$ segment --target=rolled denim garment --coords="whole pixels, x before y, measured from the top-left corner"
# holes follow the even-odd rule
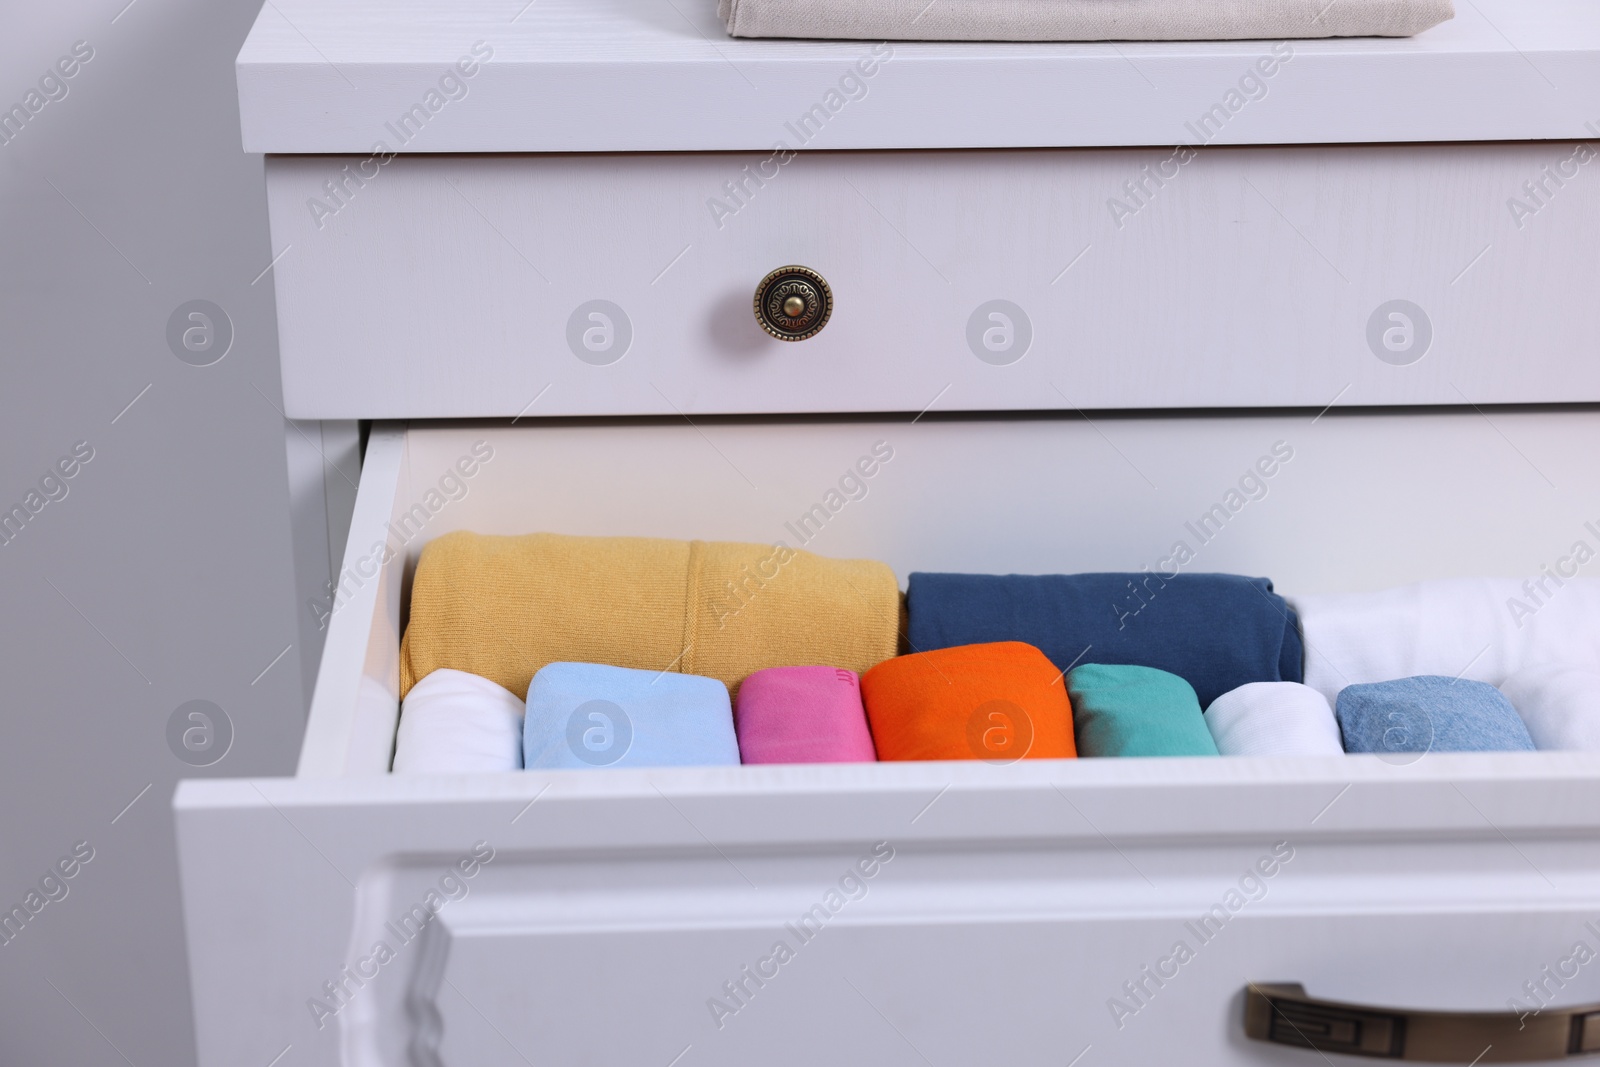
[[[1020,642],[1003,642],[942,649],[890,659],[867,672],[861,681],[865,706],[880,761],[980,759],[1001,764],[1024,758],[1069,758],[1075,756],[1071,711],[1061,674],[1038,649]]]
[[[984,642],[1019,641],[1038,646],[1062,671],[1081,663],[1154,667],[1180,676],[1193,687],[1202,709],[1223,692],[1257,681],[1302,681],[1301,637],[1293,612],[1268,579],[1219,574],[1199,574],[1111,573],[1037,576],[912,573],[907,590],[908,639],[913,652]]]
[[[1337,697],[1336,714],[1347,753],[1405,753],[1534,750],[1533,740],[1510,702],[1493,685],[1468,679],[1433,675],[1346,686]]]
[[[735,706],[735,723],[742,763],[824,763],[876,761],[876,754],[866,718],[857,675],[846,669],[820,666],[772,667],[749,675],[741,684]]]
[[[1082,664],[1067,673],[1066,680],[1073,713],[1074,733],[1081,757],[1215,756],[1219,753],[1205,722],[1194,689],[1182,677],[1149,666]]]
[[[524,761],[527,768],[569,768],[737,765],[740,761],[727,686],[713,678],[583,663],[562,662],[545,665],[534,676],[529,687],[524,735]]]
[[[1225,756],[1296,756],[1339,755],[1344,753],[1339,727],[1330,704],[1318,691],[1303,684],[1288,682],[1263,682],[1246,684],[1219,697],[1207,708],[1204,717],[1219,753]]]
[[[1535,746],[1541,750],[1600,751],[1600,671],[1558,664],[1547,664],[1518,671],[1498,687],[1511,703],[1526,726]]]
[[[411,688],[402,703],[392,769],[395,774],[457,774],[513,771],[522,768],[524,701],[492,681],[462,671],[443,669],[432,672]]]

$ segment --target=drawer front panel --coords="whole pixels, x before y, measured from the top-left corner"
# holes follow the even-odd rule
[[[1103,1064],[1287,1062],[1288,1053],[1244,1041],[1242,991],[1247,982],[1300,981],[1319,996],[1400,1009],[1487,1011],[1600,1001],[1600,830],[1595,757],[1435,756],[1403,768],[1366,757],[1310,761],[1125,760],[996,768],[968,765],[532,773],[494,778],[326,783],[187,782],[177,801],[202,1065],[263,1062],[292,1044],[297,1063],[401,1067],[418,1064],[643,1063],[849,1062],[1066,1064],[1085,1050]]]
[[[271,158],[268,169],[286,408],[292,417],[315,418],[1290,406],[1544,402],[1600,399],[1600,364],[1574,358],[1588,344],[1590,297],[1600,279],[1600,189],[1589,150],[1562,143],[1203,149],[1191,158],[1168,149],[846,153],[587,156]],[[816,337],[788,344],[763,334],[751,311],[756,284],[772,269],[797,262],[821,272],[835,297],[832,317]]]

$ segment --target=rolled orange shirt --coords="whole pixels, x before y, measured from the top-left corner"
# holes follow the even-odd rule
[[[1000,642],[961,646],[903,656],[881,662],[861,676],[861,689],[879,761],[977,759],[1003,764],[1022,758],[1072,758],[1076,756],[1071,709],[1062,674],[1037,647],[1021,642]]]

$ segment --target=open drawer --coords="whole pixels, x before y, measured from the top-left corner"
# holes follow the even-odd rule
[[[1568,1005],[1600,1000],[1600,935],[1600,753],[1430,754],[1417,758],[1095,760],[607,770],[426,778],[390,777],[407,581],[421,545],[447,531],[604,533],[777,542],[879,441],[893,451],[866,488],[806,534],[818,554],[881,558],[897,570],[1082,571],[1151,567],[1278,442],[1293,455],[1198,553],[1192,569],[1269,575],[1285,595],[1384,586],[1451,574],[1526,575],[1571,546],[1600,498],[1600,411],[1556,408],[1179,416],[958,416],[378,425],[372,431],[299,771],[293,780],[184,782],[175,801],[201,1064],[409,1065],[855,1063],[1314,1064],[1318,1054],[1245,1038],[1245,985],[1301,981],[1315,995],[1387,1008],[1521,1012],[1530,1031]],[[1309,1027],[1371,1055],[1392,1049],[1407,1020],[1299,1012],[1280,1042]],[[1523,1036],[1502,1019],[1480,1062],[1499,1062]]]

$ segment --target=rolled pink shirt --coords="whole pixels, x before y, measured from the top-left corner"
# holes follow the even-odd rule
[[[851,671],[827,666],[774,667],[752,673],[740,684],[735,709],[735,724],[743,764],[876,762],[876,754],[864,710],[857,675]]]

